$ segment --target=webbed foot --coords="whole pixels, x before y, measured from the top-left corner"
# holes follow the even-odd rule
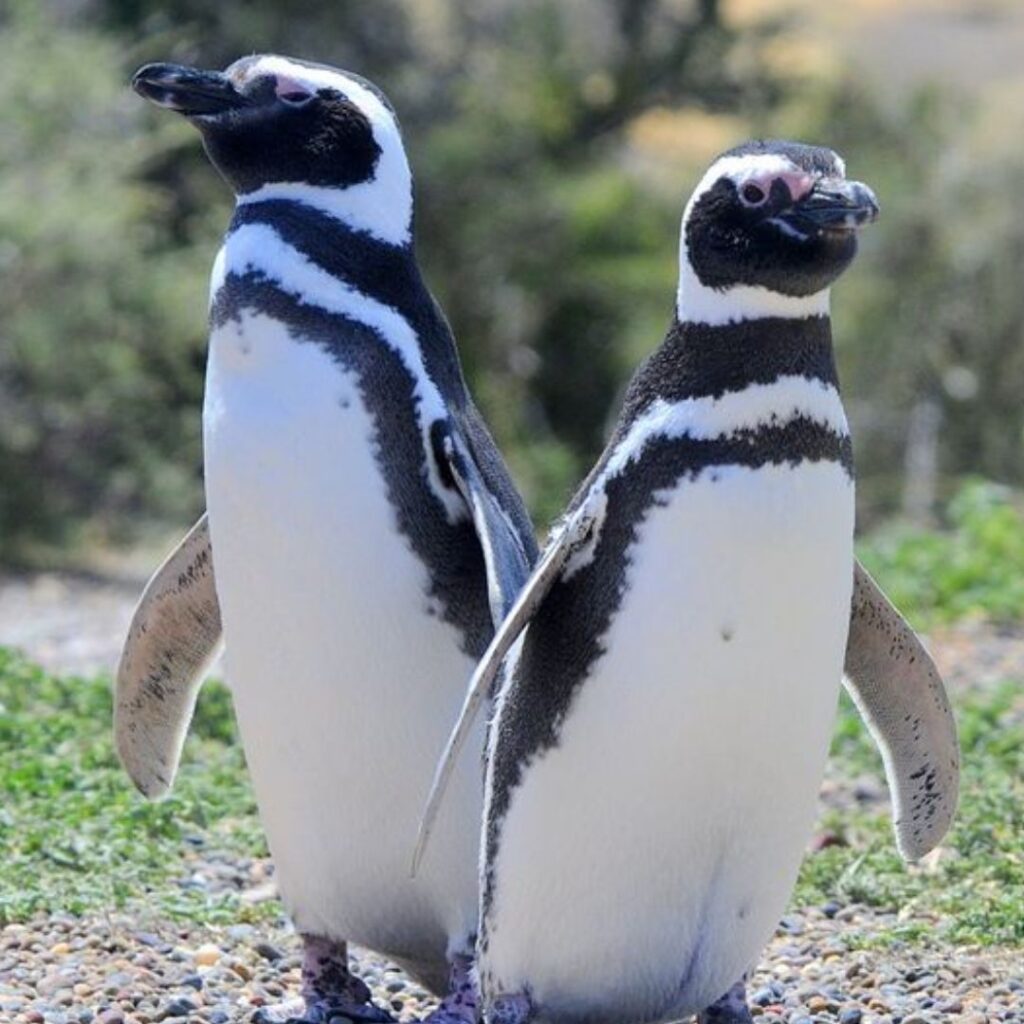
[[[745,982],[741,979],[731,987],[728,992],[713,1003],[697,1016],[698,1024],[752,1024],[753,1019],[747,1003]]]
[[[485,1018],[488,1024],[526,1024],[534,1018],[534,1008],[532,1002],[528,996],[524,994],[498,995],[489,1004]]]
[[[422,1024],[479,1024],[481,1017],[481,1003],[472,972],[473,960],[470,955],[458,954],[451,959],[448,989],[447,993],[440,1006],[423,1020]]]
[[[372,1003],[369,987],[349,971],[347,944],[316,936],[303,935],[302,997],[275,1006],[258,1009],[252,1019],[254,1024],[367,1024],[393,1024],[394,1016]]]

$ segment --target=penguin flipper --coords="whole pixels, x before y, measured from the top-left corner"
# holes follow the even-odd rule
[[[438,763],[422,817],[413,856],[411,872],[415,876],[429,841],[432,829],[458,756],[468,736],[481,704],[491,688],[509,651],[526,628],[574,550],[578,531],[566,528],[553,538],[496,633],[476,668],[469,684],[462,708]]]
[[[493,492],[488,488],[468,444],[450,432],[444,439],[444,456],[459,490],[470,511],[483,552],[485,561],[490,609],[495,629],[501,624],[529,576],[531,561],[515,528]]]
[[[220,611],[216,590],[207,517],[205,513],[149,580],[134,613],[118,666],[115,685],[114,724],[115,743],[121,762],[137,788],[149,799],[164,796],[172,784],[201,682],[220,650],[222,637]]]
[[[957,805],[959,785],[959,749],[956,725],[942,679],[920,639],[860,563],[856,561],[849,635],[846,649],[844,683],[881,752],[894,807],[894,828],[898,850],[906,861],[915,861],[938,845],[950,827]]]

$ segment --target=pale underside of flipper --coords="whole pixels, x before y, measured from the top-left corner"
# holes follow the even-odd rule
[[[908,861],[917,860],[939,844],[951,825],[957,805],[959,786],[959,749],[956,724],[942,680],[921,640],[859,563],[855,564],[854,585],[845,667],[845,685],[881,752],[893,804],[894,829],[899,852]]]
[[[205,513],[150,579],[134,613],[117,670],[114,707],[115,744],[122,763],[137,788],[150,800],[165,795],[173,782],[200,685],[221,648],[222,632],[220,610],[217,598],[207,517]]]

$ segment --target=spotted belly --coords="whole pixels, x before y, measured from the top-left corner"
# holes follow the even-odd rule
[[[721,995],[757,957],[786,906],[813,819],[835,711],[847,630],[851,583],[853,486],[842,465],[826,462],[716,468],[657,496],[628,551],[623,594],[594,662],[567,709],[554,743],[534,753],[509,796],[490,867],[492,882],[480,968],[486,997],[528,991],[544,1021],[613,1022],[674,1020],[703,1008]]]
[[[247,760],[285,904],[300,931],[361,943],[433,971],[442,964],[448,946],[462,942],[475,928],[477,840],[481,803],[479,759],[466,758],[439,832],[439,853],[414,882],[409,875],[410,850],[438,751],[442,748],[473,666],[462,636],[431,598],[429,573],[399,529],[381,472],[377,426],[365,407],[357,380],[317,345],[295,340],[283,324],[265,315],[247,314],[223,322],[212,338],[204,417],[207,497],[226,643],[228,672]]]

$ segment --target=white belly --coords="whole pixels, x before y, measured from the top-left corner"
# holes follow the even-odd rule
[[[435,762],[457,713],[474,662],[460,650],[460,634],[436,615],[426,615],[428,574],[399,533],[373,453],[373,427],[354,381],[317,345],[293,342],[279,322],[255,314],[218,329],[211,341],[205,409],[206,487],[230,678],[245,752],[285,903],[299,931],[350,940],[411,961],[435,963],[475,929],[481,785],[479,759],[466,756],[437,836],[439,846],[415,881],[408,871],[417,825]]]
[[[530,990],[544,1020],[601,1022],[676,1019],[719,998],[756,958],[785,908],[812,822],[835,710],[847,632],[852,573],[853,487],[838,465],[720,470],[679,488],[666,506],[652,508],[632,553],[629,587],[599,660],[570,708],[558,744],[534,760],[511,799],[494,868],[496,884],[484,973],[492,979],[490,995]]]

